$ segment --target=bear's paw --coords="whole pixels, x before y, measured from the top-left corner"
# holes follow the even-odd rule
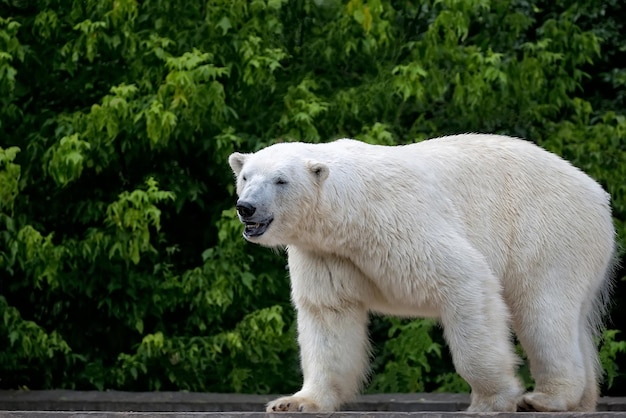
[[[266,407],[266,412],[316,412],[320,411],[318,404],[309,398],[294,396],[290,396],[286,397],[282,397],[268,403]]]
[[[565,400],[553,395],[554,396],[539,392],[530,392],[523,396],[519,405],[519,410],[524,411],[549,412],[559,412],[568,411],[569,409]]]

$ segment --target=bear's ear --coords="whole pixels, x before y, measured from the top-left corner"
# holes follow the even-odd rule
[[[240,173],[247,158],[248,154],[244,154],[236,152],[230,155],[228,160],[231,168],[236,175],[238,176]]]
[[[309,161],[308,160],[307,165],[308,170],[313,174],[319,185],[328,177],[329,173],[329,167],[321,162]]]

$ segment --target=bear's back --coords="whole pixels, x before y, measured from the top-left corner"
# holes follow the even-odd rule
[[[564,261],[572,257],[582,257],[589,252],[609,252],[613,244],[614,235],[608,194],[591,178],[565,160],[525,140],[493,135],[466,134],[438,138],[401,146],[375,146],[351,140],[340,140],[326,145],[331,174],[328,198],[335,201],[332,207],[349,206],[353,218],[366,220],[370,224],[379,224],[383,234],[404,237],[403,242],[411,241],[421,234],[452,229],[466,238],[489,259],[489,263],[498,275],[505,275],[505,270],[522,272],[544,254],[562,255]],[[372,242],[383,243],[386,238],[382,237]]]

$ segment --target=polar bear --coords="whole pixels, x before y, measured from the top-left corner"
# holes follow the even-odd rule
[[[296,309],[303,382],[300,392],[268,403],[266,411],[334,411],[357,394],[367,374],[369,354],[367,328],[369,312],[406,317],[434,317],[441,322],[456,370],[471,385],[471,411],[515,411],[519,408],[541,411],[593,411],[597,402],[600,368],[595,343],[610,286],[609,276],[615,248],[615,233],[612,221],[609,195],[591,178],[561,158],[525,140],[495,135],[466,134],[439,138],[402,146],[375,146],[346,138],[325,144],[278,143],[252,154],[233,153],[228,160],[236,176],[237,210],[247,241],[270,247],[287,247],[292,299]],[[533,391],[525,394],[516,374],[517,360],[512,342],[512,328],[528,356],[535,386]]]

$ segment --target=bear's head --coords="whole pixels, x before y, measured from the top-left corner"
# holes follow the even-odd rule
[[[301,151],[308,145],[296,143],[279,143],[252,154],[232,153],[229,158],[229,163],[236,176],[237,193],[238,197],[236,208],[240,220],[245,226],[243,235],[246,240],[270,247],[282,246],[294,243],[303,231],[303,227],[314,212],[322,185],[329,175],[329,169],[326,164],[306,158]]]

